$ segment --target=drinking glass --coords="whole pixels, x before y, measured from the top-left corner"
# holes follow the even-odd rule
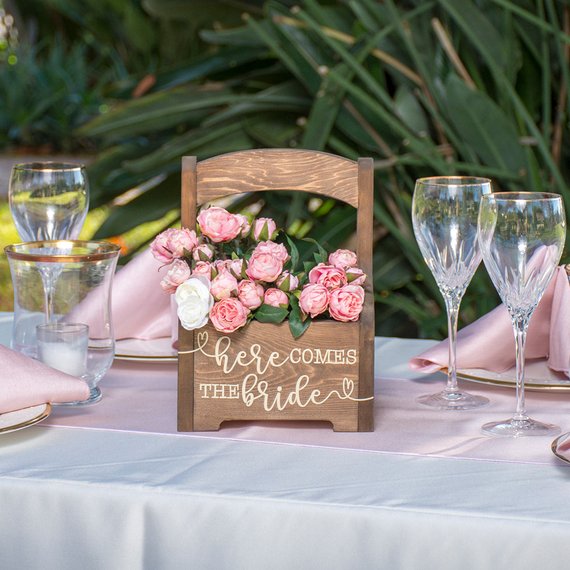
[[[102,397],[98,384],[111,365],[114,357],[114,340],[111,307],[111,293],[112,281],[120,249],[117,245],[105,242],[89,241],[62,240],[58,241],[30,242],[6,246],[5,251],[9,262],[14,288],[14,317],[12,333],[12,348],[33,358],[39,358],[49,365],[81,378],[90,387],[90,397],[85,401],[72,404],[94,403]],[[45,299],[41,293],[43,286],[42,267],[56,264],[59,268],[59,278],[54,285],[52,299],[53,321],[45,325]]]
[[[81,165],[70,163],[48,162],[35,162],[31,163],[16,164],[12,169],[9,185],[9,201],[11,213],[19,235],[25,241],[37,241],[71,239],[77,238],[85,220],[89,203],[89,191],[85,168]]]
[[[36,241],[76,239],[81,231],[88,209],[89,201],[89,189],[84,167],[78,164],[53,162],[17,163],[12,169],[9,186],[9,201],[11,213],[19,235],[25,241]],[[52,319],[52,297],[55,284],[62,268],[54,264],[47,264],[41,267],[41,271],[44,287],[46,324]]]
[[[486,269],[511,317],[515,339],[516,359],[516,411],[510,420],[488,423],[482,427],[484,433],[512,437],[536,435],[551,435],[560,432],[559,427],[531,419],[526,413],[524,391],[525,359],[525,347],[526,335],[530,319],[556,270],[564,247],[566,231],[564,207],[561,196],[555,194],[528,192],[500,192],[483,197],[479,217],[479,240]]]
[[[420,396],[417,402],[437,409],[452,410],[468,410],[487,405],[490,401],[484,397],[468,393],[458,388],[456,368],[456,340],[458,316],[461,300],[470,281],[481,260],[477,239],[477,221],[481,196],[491,193],[491,181],[485,178],[458,176],[419,178],[415,186],[412,209],[412,218],[415,235],[425,261],[432,273],[444,300],[447,312],[449,343],[449,361],[446,387],[442,392]]]

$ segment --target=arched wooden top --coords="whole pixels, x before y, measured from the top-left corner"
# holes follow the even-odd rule
[[[202,204],[232,194],[270,190],[280,190],[303,191],[334,198],[358,208],[359,197],[358,186],[358,163],[349,159],[318,151],[290,149],[257,149],[223,154],[197,163],[196,169],[197,183],[197,203]]]

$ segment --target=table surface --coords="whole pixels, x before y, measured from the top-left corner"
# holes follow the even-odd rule
[[[469,390],[489,396],[492,405],[476,412],[439,412],[417,406],[416,396],[438,389],[444,383],[442,374],[423,376],[408,370],[407,360],[428,346],[431,341],[376,338],[375,395],[375,432],[358,434],[335,433],[324,424],[233,423],[218,432],[179,435],[176,431],[176,364],[117,362],[101,383],[103,401],[86,408],[56,408],[46,422],[22,431],[2,435],[0,449],[0,559],[2,568],[47,569],[85,569],[157,569],[358,568],[567,569],[570,556],[570,466],[555,458],[550,449],[551,438],[498,439],[480,434],[481,423],[509,416],[515,403],[513,389],[470,383]],[[560,424],[563,431],[570,431],[570,393],[528,392],[527,406],[531,415]],[[0,343],[8,340],[10,315],[0,316]]]

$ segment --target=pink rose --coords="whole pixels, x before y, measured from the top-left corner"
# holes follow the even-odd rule
[[[329,293],[326,287],[320,284],[309,284],[304,287],[299,298],[299,305],[303,312],[310,315],[313,318],[322,313],[328,308],[329,300]]]
[[[270,253],[262,253],[254,251],[254,252],[248,262],[246,273],[252,280],[259,280],[267,282],[274,282],[283,270],[283,262],[272,254]]]
[[[288,252],[286,248],[283,244],[279,244],[272,241],[266,241],[262,242],[259,242],[254,250],[253,254],[260,253],[269,253],[278,259],[284,264],[289,258]]]
[[[157,236],[151,244],[150,248],[153,255],[157,260],[165,263],[169,263],[176,259],[184,256],[185,250],[191,253],[198,244],[198,240],[194,231],[186,228],[181,229],[169,228]]]
[[[279,277],[276,282],[276,285],[283,291],[289,292],[297,289],[299,285],[299,278],[288,271],[284,271]]]
[[[232,261],[231,259],[224,259],[222,260],[215,260],[214,263],[215,270],[219,272],[224,271],[229,271],[231,267]]]
[[[231,297],[219,301],[215,303],[210,312],[210,319],[215,329],[220,332],[227,333],[231,333],[235,331],[246,324],[249,311],[237,298]]]
[[[200,212],[197,219],[200,229],[203,235],[209,238],[216,243],[229,241],[237,237],[242,232],[242,222],[238,216],[230,213],[223,208],[213,206]]]
[[[180,284],[181,284],[190,278],[191,272],[190,268],[186,262],[177,258],[172,264],[168,271],[161,281],[160,284],[163,290],[169,293],[174,293]]]
[[[353,267],[346,270],[346,274],[348,283],[354,285],[361,285],[366,281],[366,276],[361,268]]]
[[[357,257],[355,253],[349,250],[343,249],[339,249],[329,255],[328,262],[331,265],[339,269],[344,269],[355,266],[357,263]]]
[[[239,280],[244,278],[244,259],[235,259],[230,262],[229,269],[234,276]]]
[[[236,216],[239,220],[241,225],[241,228],[240,237],[244,238],[247,237],[250,232],[251,228],[251,225],[247,217],[241,214],[236,214]]]
[[[331,265],[327,265],[323,263],[320,263],[309,272],[309,282],[312,284],[320,284],[325,286],[330,291],[337,289],[347,284],[347,278],[345,272]]]
[[[210,292],[214,297],[217,300],[228,298],[234,293],[237,293],[238,285],[236,278],[228,271],[220,271],[216,277],[211,282]]]
[[[253,228],[253,236],[255,240],[270,240],[276,230],[276,224],[274,220],[270,218],[259,218],[255,220]]]
[[[251,310],[257,308],[262,304],[264,296],[264,291],[263,286],[250,280],[242,280],[238,285],[238,298],[245,307]]]
[[[213,279],[212,278],[213,265],[211,263],[204,261],[200,261],[196,263],[196,264],[192,272],[192,276],[201,275],[205,277],[209,280]]]
[[[275,307],[287,307],[289,303],[289,299],[285,292],[279,289],[275,288],[270,288],[265,291],[264,304],[269,305]]]
[[[361,286],[351,284],[335,290],[330,295],[329,312],[332,318],[336,320],[346,322],[358,320],[360,314],[362,310],[365,294],[364,290]]]
[[[210,244],[199,244],[194,250],[192,255],[194,260],[199,261],[210,261],[213,259],[215,252],[215,248]]]

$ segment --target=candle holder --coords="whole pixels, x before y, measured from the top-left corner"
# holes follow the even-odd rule
[[[71,403],[76,405],[94,403],[102,397],[98,384],[111,365],[114,357],[114,341],[110,300],[112,282],[120,247],[106,242],[68,240],[31,242],[7,246],[5,251],[9,261],[14,289],[14,318],[12,334],[12,348],[62,371],[80,378],[90,387],[90,397],[84,401]],[[57,277],[53,284],[50,300],[52,311],[46,312],[42,276],[47,270]]]

